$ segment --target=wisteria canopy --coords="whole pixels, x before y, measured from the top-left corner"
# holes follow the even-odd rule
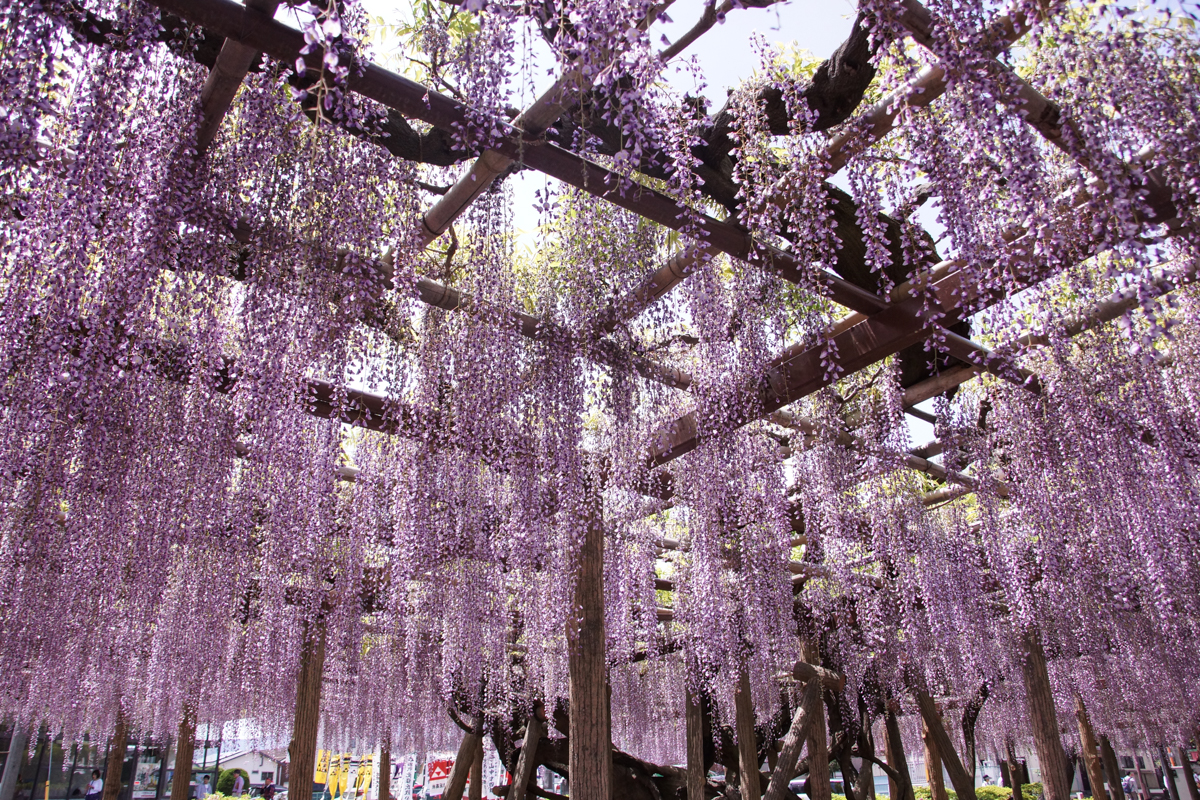
[[[419,0],[387,34],[399,40],[404,63],[381,67],[379,23],[356,0],[1,0],[0,76],[0,716],[79,740],[164,740],[203,722],[249,717],[264,736],[289,740],[301,776],[316,737],[406,751],[458,747],[464,731],[493,739],[523,798],[531,764],[570,774],[573,798],[702,799],[726,792],[787,798],[787,779],[808,772],[813,800],[834,759],[856,800],[865,800],[872,762],[904,786],[891,751],[930,729],[961,799],[972,800],[976,755],[1035,743],[1045,770],[1081,748],[1073,717],[1115,746],[1184,744],[1200,725],[1200,320],[1200,43],[1192,8],[1049,0],[862,0],[841,46],[823,63],[795,49],[724,39],[722,47],[759,50],[760,67],[719,106],[674,88],[670,75],[700,69],[688,47],[769,0],[709,0],[687,34],[666,41],[654,24],[677,11],[670,0]],[[697,763],[725,765],[725,779],[686,787]],[[910,414],[933,418],[936,441],[912,441]],[[537,185],[535,208],[518,207],[517,182]],[[1060,781],[1046,777],[1047,800],[1066,800]],[[784,739],[778,768],[757,772]]]

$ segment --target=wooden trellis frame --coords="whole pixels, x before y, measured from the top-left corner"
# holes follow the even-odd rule
[[[961,264],[950,259],[883,298],[831,273],[820,277],[829,298],[854,312],[830,331],[839,370],[832,374],[820,364],[826,343],[802,343],[779,354],[757,388],[763,416],[804,433],[809,423],[778,412],[786,405],[938,333],[947,352],[964,364],[906,389],[906,407],[939,394],[987,369],[1013,381],[1013,370],[980,345],[944,330],[982,307],[1003,301],[1006,295],[978,292],[962,282]],[[559,100],[579,76],[569,71],[512,123],[502,123],[509,134],[475,160],[467,172],[422,218],[421,243],[430,244],[506,169],[518,162],[677,231],[682,228],[677,201],[648,187],[624,185],[621,176],[544,139],[542,135],[565,111]],[[606,713],[602,583],[603,527],[597,510],[586,535],[576,595],[581,622],[570,664],[572,697],[579,696],[571,718],[571,766],[580,800],[608,800],[611,777]],[[271,18],[280,0],[246,0],[246,7],[229,0],[148,0],[226,40],[201,97],[203,119],[198,138],[201,152],[211,143],[232,100],[260,50],[278,61],[295,61],[304,45],[303,35]],[[721,253],[753,263],[797,284],[812,279],[791,254],[755,240],[735,224],[696,214],[706,244],[673,256],[606,311],[600,325],[608,332],[647,308],[690,275],[700,260]],[[451,99],[370,63],[350,75],[348,88],[407,117],[447,130],[467,120],[463,107]],[[387,398],[309,380],[307,408],[314,416],[346,418],[363,427],[390,433],[431,424],[429,420]],[[836,173],[852,155],[894,128],[901,105],[926,106],[946,89],[946,75],[938,66],[920,73],[908,91],[884,99],[828,145],[827,162]],[[1064,134],[1061,110],[1026,82],[1009,75],[1018,91],[1009,104],[1050,142],[1061,149],[1094,174],[1094,157],[1071,144],[1079,138]],[[325,634],[316,633],[323,645],[305,648],[302,686],[298,697],[295,765],[298,775],[310,772]],[[693,450],[703,439],[695,415],[685,415],[660,431],[649,445],[647,466],[659,467]],[[837,678],[815,672],[801,661],[795,677],[811,684],[794,722],[787,758],[798,757],[818,703],[817,685]],[[600,346],[593,355],[608,364],[626,357],[642,376],[685,390],[692,382],[686,372]],[[1069,321],[1068,335],[1126,312],[1138,298],[1127,289]],[[1177,214],[1160,175],[1151,171],[1144,187],[1151,223],[1168,222]],[[1039,269],[1023,237],[1010,241],[1010,261],[1020,282],[1030,286],[1050,276]],[[915,0],[905,0],[902,20],[918,43],[933,49],[930,14]],[[449,311],[469,303],[454,289],[421,278],[417,287],[421,301]],[[526,338],[570,337],[526,313],[504,312],[498,316]],[[1003,18],[996,21],[991,35],[998,51],[1026,33],[1034,20]],[[907,454],[908,465],[970,490],[970,478],[951,474],[915,452]],[[1162,270],[1152,284],[1164,293],[1197,278],[1194,272]],[[1043,708],[1036,723],[1039,750],[1058,734]],[[1026,681],[1050,697],[1043,661],[1027,670]],[[1096,182],[1064,205],[1065,214],[1107,190]],[[689,750],[689,800],[702,800],[702,776],[697,784]],[[646,490],[663,500],[672,496],[669,477]],[[236,379],[230,369],[213,384],[216,391],[228,391]],[[381,261],[381,289],[391,288],[391,265]],[[773,774],[767,796],[773,800],[786,796]],[[930,300],[940,318],[936,329],[924,320]],[[739,730],[754,725],[741,702],[738,715]],[[812,573],[813,565],[797,564],[793,570],[801,581]],[[1014,380],[1036,391],[1035,376],[1017,375]],[[1061,787],[1047,786],[1049,800],[1063,800]],[[320,70],[320,53],[305,57],[311,68]],[[930,725],[936,737],[950,741],[938,724]],[[923,717],[933,701],[921,696]],[[660,609],[659,619],[671,619],[670,610]],[[689,706],[689,740],[694,728]],[[1035,335],[1020,343],[1038,344]],[[928,284],[920,293],[911,284]]]

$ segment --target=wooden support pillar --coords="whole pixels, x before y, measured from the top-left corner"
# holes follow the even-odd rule
[[[117,800],[122,787],[121,773],[124,764],[128,739],[128,727],[123,710],[118,713],[116,728],[110,743],[103,787],[102,800]]]
[[[772,772],[764,800],[783,800],[790,795],[788,786],[798,766],[803,747],[809,739],[812,726],[822,710],[822,688],[819,680],[813,679],[808,681],[799,706],[794,714],[790,728],[784,739],[778,759],[777,765]]]
[[[741,794],[742,800],[761,800],[761,787],[754,712],[750,683],[747,671],[743,669],[740,674],[738,686],[735,692],[735,710]]]
[[[945,729],[941,714],[929,693],[924,689],[918,689],[915,693],[923,722],[923,734],[926,744],[928,770],[930,747],[939,766],[936,771],[936,777],[941,793],[945,794],[942,765],[950,777],[959,800],[975,800],[974,779],[973,771],[969,773],[962,763],[954,746]],[[934,784],[931,778],[930,786],[932,791]],[[938,800],[936,793],[933,800]]]
[[[1109,800],[1105,787],[1104,773],[1096,739],[1082,697],[1076,693],[1075,698],[1076,715],[1080,734],[1081,748],[1085,768],[1092,791],[1095,800]]]
[[[610,800],[612,792],[612,752],[609,722],[608,686],[605,647],[604,595],[603,574],[604,532],[600,498],[593,497],[593,509],[586,525],[575,592],[574,622],[568,632],[569,662],[569,689],[571,708],[569,728],[569,773],[571,800]]]
[[[391,762],[390,758],[391,734],[389,730],[384,736],[380,745],[379,780],[378,800],[390,800],[391,792]]]
[[[1035,628],[1025,633],[1024,640],[1025,658],[1023,662],[1023,672],[1026,694],[1027,708],[1042,774],[1045,800],[1070,800],[1070,786],[1067,779],[1068,765],[1063,747],[1040,634]]]
[[[891,800],[914,800],[914,793],[896,712],[889,708],[885,714],[885,739],[886,759],[890,767],[899,774],[904,785],[897,785],[896,779],[889,775],[889,790]]]
[[[535,773],[536,763],[536,754],[539,741],[546,735],[546,728],[539,714],[540,706],[535,706],[534,712],[529,716],[515,771],[512,777],[512,785],[508,794],[506,800],[526,800],[529,782]],[[574,726],[574,708],[572,708],[572,720],[570,724]],[[574,773],[570,772],[573,781]]]
[[[1158,746],[1157,750],[1163,773],[1163,782],[1171,800],[1181,800],[1178,789],[1173,777],[1173,772],[1169,758],[1164,747]]]
[[[817,706],[809,731],[808,747],[810,768],[807,794],[811,800],[831,800],[832,792],[829,768],[829,757],[827,727],[823,699]],[[815,635],[801,637],[801,659],[808,664],[817,665],[821,664],[819,643]]]
[[[0,800],[13,800],[20,770],[28,747],[28,727],[18,721],[14,724],[8,755],[5,762],[2,777],[0,777]]]
[[[1013,800],[1022,800],[1023,794],[1023,785],[1022,771],[1014,752],[1014,745],[1011,739],[1006,742],[1006,750],[1007,762],[1010,776]]]
[[[700,700],[692,690],[685,688],[686,747],[687,757],[687,800],[705,800],[707,777],[704,753],[703,717]]]
[[[468,789],[468,800],[482,800],[482,780],[483,750],[483,739],[481,735],[477,741],[472,761]]]
[[[172,778],[170,800],[189,800],[190,786],[196,734],[196,710],[194,702],[185,702],[181,721],[179,725],[175,746],[175,766]]]
[[[467,784],[468,775],[472,766],[476,749],[481,744],[482,728],[482,719],[477,717],[473,720],[472,731],[465,734],[461,742],[445,788],[442,795],[442,800],[461,800]],[[533,747],[535,754],[537,745],[535,740]],[[524,749],[520,757],[525,758]],[[523,790],[525,784],[521,784]]]
[[[324,620],[316,620],[304,626],[301,656],[298,679],[295,718],[292,741],[289,746],[290,776],[289,800],[312,800],[317,739],[320,722],[320,705],[326,642],[326,633]]]
[[[1108,790],[1112,800],[1127,800],[1122,785],[1122,775],[1117,758],[1109,740],[1106,736],[1100,735],[1099,742],[1101,759],[1108,781]]]
[[[1189,800],[1200,800],[1200,793],[1197,786],[1192,769],[1192,765],[1187,754],[1186,747],[1178,746],[1174,748],[1176,757],[1179,761],[1183,769],[1183,777]]]
[[[943,774],[941,754],[936,739],[931,733],[929,726],[923,718],[922,725],[922,737],[924,744],[925,768],[927,781],[930,790],[931,800],[948,800],[948,795],[945,788]]]

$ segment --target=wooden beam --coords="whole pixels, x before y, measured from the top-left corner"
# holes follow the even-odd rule
[[[1026,694],[1026,705],[1042,775],[1044,791],[1046,800],[1070,800],[1070,788],[1067,778],[1067,762],[1061,739],[1059,727],[1040,634],[1035,627],[1023,633],[1024,660],[1022,665]]]
[[[791,795],[789,784],[798,767],[802,750],[809,738],[814,719],[820,714],[822,705],[822,684],[820,680],[808,679],[799,705],[794,714],[788,731],[783,740],[776,767],[773,769],[764,800],[787,800]]]
[[[201,121],[197,133],[197,154],[203,154],[215,138],[225,115],[255,60],[261,56],[260,52],[235,40],[227,38],[201,91],[200,101],[201,109]],[[273,17],[281,0],[245,0],[246,7]]]
[[[740,789],[742,800],[761,800],[761,787],[754,710],[748,671],[743,667],[740,673],[734,697],[736,734],[738,753]]]
[[[792,674],[795,680],[806,683],[815,680],[828,689],[837,694],[845,690],[845,676],[841,673],[818,666],[802,660],[796,662],[793,667]]]
[[[574,611],[568,632],[570,713],[569,770],[572,800],[610,800],[612,791],[612,754],[608,700],[608,679],[605,654],[604,592],[603,575],[604,533],[600,499],[594,495],[589,499],[592,513],[583,522],[584,530],[574,597]]]

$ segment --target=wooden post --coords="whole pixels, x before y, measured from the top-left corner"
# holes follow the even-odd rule
[[[482,776],[483,754],[483,740],[481,735],[477,741],[473,756],[470,774],[468,790],[468,800],[482,800]]]
[[[762,797],[756,733],[754,727],[755,721],[754,710],[748,673],[744,668],[740,673],[738,686],[735,692],[735,716],[738,750],[741,794],[742,800],[758,800]]]
[[[686,747],[687,751],[687,800],[705,800],[705,792],[707,780],[707,771],[705,766],[702,711],[699,699],[692,690],[685,688]]]
[[[898,786],[896,780],[889,774],[889,790],[891,800],[914,800],[914,794],[912,784],[897,718],[895,711],[890,708],[885,712],[885,739],[886,759],[888,763],[900,776],[905,785]]]
[[[163,800],[165,792],[166,777],[168,768],[167,766],[172,748],[172,742],[168,739],[162,743],[160,750],[160,763],[158,779],[155,791],[155,800]],[[70,794],[68,789],[67,797],[69,798]]]
[[[179,725],[175,746],[175,765],[172,778],[170,800],[188,800],[190,792],[190,785],[195,744],[196,724],[196,710],[194,702],[185,702],[182,719]]]
[[[381,742],[380,747],[379,780],[378,800],[390,800],[391,792],[390,782],[391,778],[391,764],[390,757],[391,733],[389,730],[384,736]]]
[[[311,800],[313,788],[317,738],[320,724],[320,704],[325,656],[326,634],[324,620],[317,620],[304,625],[301,656],[297,681],[297,694],[293,737],[289,747],[290,773],[289,800]]]
[[[1170,800],[1180,800],[1178,788],[1174,780],[1173,773],[1169,758],[1164,747],[1160,746],[1157,748],[1163,774],[1163,781],[1167,790]]]
[[[1011,780],[1012,796],[1012,800],[1022,800],[1023,796],[1022,777],[1021,768],[1017,761],[1014,750],[1014,744],[1010,738],[1006,743],[1006,753],[1009,772]]]
[[[481,742],[482,718],[476,717],[473,721],[471,732],[465,734],[461,742],[445,788],[442,795],[442,800],[461,800],[474,759],[475,751]],[[534,746],[535,754],[537,745],[535,739]],[[522,752],[522,759],[526,754]]]
[[[1186,747],[1178,746],[1174,748],[1176,756],[1180,763],[1183,769],[1183,773],[1184,783],[1188,793],[1189,800],[1200,800],[1200,794],[1192,770],[1192,765],[1187,754]]]
[[[831,800],[832,790],[829,768],[828,736],[823,699],[817,706],[809,731],[808,749],[810,767],[808,785],[808,795],[811,800]],[[814,665],[821,664],[819,644],[815,636],[804,636],[801,640],[801,657],[804,662]]]
[[[948,795],[945,788],[940,753],[935,737],[931,735],[929,726],[923,717],[922,724],[922,738],[924,743],[926,776],[932,800],[948,800]]]
[[[973,771],[969,774],[963,765],[945,729],[941,714],[929,693],[924,689],[918,689],[915,693],[923,722],[923,737],[926,742],[926,751],[931,753],[930,746],[938,764],[937,775],[937,782],[944,796],[945,791],[942,770],[942,764],[949,775],[960,800],[975,800],[974,779]],[[931,778],[930,786],[932,791],[934,784]],[[938,800],[937,794],[933,800]]]
[[[1023,673],[1026,692],[1027,711],[1033,728],[1033,736],[1040,764],[1044,791],[1046,800],[1070,800],[1070,787],[1067,780],[1067,761],[1063,747],[1040,634],[1036,629],[1030,629],[1024,636],[1025,658],[1023,662]]]
[[[25,757],[28,744],[28,727],[16,720],[12,733],[8,755],[5,761],[3,773],[0,779],[0,800],[13,800],[21,766]]]
[[[533,777],[536,766],[536,754],[539,741],[546,734],[546,728],[538,713],[539,709],[536,705],[534,711],[529,717],[515,771],[512,777],[512,784],[508,794],[506,800],[525,800],[527,794],[529,781]],[[569,724],[573,727],[574,709],[572,706],[572,720]]]
[[[102,794],[102,800],[117,800],[121,790],[122,784],[121,772],[124,764],[128,737],[128,727],[123,711],[119,711],[115,731],[110,743]]]
[[[791,725],[781,747],[776,768],[772,772],[764,800],[783,800],[790,795],[788,786],[798,766],[802,749],[809,738],[811,729],[816,717],[820,714],[822,702],[822,688],[819,680],[813,679],[807,684],[799,706],[794,714]]]
[[[1122,774],[1115,753],[1107,736],[1101,735],[1099,741],[1101,758],[1108,780],[1108,790],[1112,800],[1127,800],[1122,785]]]
[[[575,620],[568,631],[570,715],[569,767],[571,800],[610,800],[612,789],[612,749],[609,725],[608,684],[605,651],[604,592],[603,575],[604,529],[599,496],[592,496],[592,512],[587,522],[580,557],[578,577],[575,589]]]
[[[1104,772],[1101,762],[1096,739],[1082,697],[1076,693],[1075,698],[1076,715],[1080,734],[1081,750],[1087,775],[1095,800],[1109,800],[1105,789]]]

